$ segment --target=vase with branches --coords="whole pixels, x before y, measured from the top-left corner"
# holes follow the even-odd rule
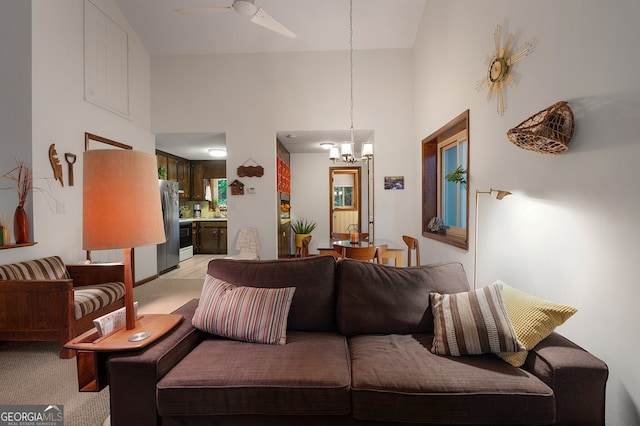
[[[18,199],[18,203],[14,215],[14,226],[13,230],[16,244],[22,244],[27,242],[29,238],[29,227],[28,218],[24,209],[28,196],[33,190],[33,177],[31,169],[21,160],[16,160],[17,166],[7,173],[5,173],[2,177],[15,182]]]

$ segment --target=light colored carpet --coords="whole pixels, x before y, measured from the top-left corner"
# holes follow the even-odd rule
[[[96,426],[109,425],[109,387],[99,392],[78,392],[76,358],[65,360],[58,357],[57,342],[0,342],[0,404],[41,405],[64,405],[65,426]],[[200,298],[203,279],[182,279],[164,276],[134,288],[134,299],[139,302],[139,314],[150,313],[169,313],[194,298]]]
[[[169,279],[159,278],[143,285],[134,288],[134,300],[139,301],[138,314],[165,313],[169,313],[183,305],[192,299],[200,297],[202,288],[204,281],[204,277],[201,279]]]
[[[65,426],[101,426],[109,413],[109,392],[108,387],[97,393],[78,392],[76,365],[76,359],[59,359],[58,354],[58,347],[56,342],[2,342],[0,348],[0,404],[39,405],[64,405]]]

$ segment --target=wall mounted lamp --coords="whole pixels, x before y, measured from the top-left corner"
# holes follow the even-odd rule
[[[477,287],[477,265],[478,241],[479,209],[479,202],[481,194],[488,194],[491,196],[495,196],[497,200],[502,200],[506,196],[511,194],[511,192],[504,190],[500,190],[491,188],[489,191],[482,191],[476,190],[476,215],[475,228],[474,251],[474,264],[473,287],[474,291]]]

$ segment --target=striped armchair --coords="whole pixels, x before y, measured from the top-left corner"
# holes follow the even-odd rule
[[[74,337],[92,328],[94,319],[124,306],[124,267],[120,264],[95,264],[65,265],[60,257],[53,256],[44,258],[4,265],[0,265],[0,340],[13,341],[40,341],[57,340],[60,345],[60,358],[72,358],[75,352],[62,346]]]

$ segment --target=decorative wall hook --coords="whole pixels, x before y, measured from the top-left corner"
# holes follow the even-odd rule
[[[231,194],[234,195],[244,195],[244,187],[245,185],[240,181],[236,179],[228,186],[231,188]]]
[[[574,131],[574,116],[567,102],[565,101],[560,101],[535,114],[507,132],[508,139],[515,145],[523,149],[540,153],[557,155],[566,152]]]
[[[244,164],[238,167],[237,171],[238,177],[262,177],[264,174],[264,168],[261,166],[250,157]]]
[[[76,155],[72,153],[65,153],[65,159],[68,165],[68,178],[69,186],[74,186],[74,178],[73,165],[76,161]]]
[[[54,174],[54,178],[60,182],[61,186],[64,187],[62,167],[58,158],[57,157],[57,152],[55,148],[55,144],[51,144],[49,148],[49,158]]]

